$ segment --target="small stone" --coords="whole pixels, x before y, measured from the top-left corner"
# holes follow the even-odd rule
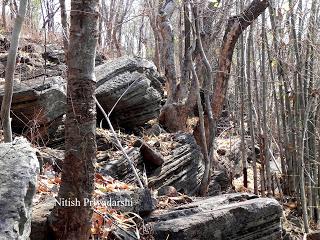
[[[174,197],[178,196],[178,193],[176,189],[172,186],[165,186],[158,189],[158,194],[159,196],[163,196],[165,195],[169,197]]]

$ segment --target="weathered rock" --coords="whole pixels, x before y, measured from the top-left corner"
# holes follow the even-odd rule
[[[134,213],[142,215],[147,215],[156,208],[156,200],[152,196],[150,190],[146,189],[134,189],[136,190],[128,191],[112,192],[106,193],[103,197],[99,198],[95,198],[92,203],[85,203],[94,206],[106,206],[115,210],[118,210],[124,213],[127,212]],[[32,210],[32,216],[31,231],[30,240],[48,240],[53,239],[51,235],[49,224],[49,219],[51,212],[55,206],[56,202],[55,198],[49,195],[35,204]]]
[[[64,50],[59,47],[57,46],[59,45],[47,45],[46,50],[46,51],[42,53],[42,57],[47,60],[53,63],[59,64],[64,62],[66,60],[64,59],[65,55]]]
[[[164,163],[160,167],[147,161],[144,161],[140,153],[139,148],[134,147],[128,151],[128,155],[137,167],[139,172],[141,175],[144,168],[146,169],[146,173],[148,178],[149,186],[154,189],[158,189],[164,186],[172,186],[176,188],[178,192],[183,192],[189,195],[193,195],[196,193],[201,181],[204,170],[203,156],[202,155],[199,147],[196,143],[192,135],[181,133],[175,134],[168,134],[168,136],[171,140],[174,147],[167,156],[164,156]],[[122,157],[119,159],[110,161],[102,168],[102,172],[115,178],[129,182],[134,182],[135,180],[134,176],[126,159]]]
[[[152,195],[149,189],[140,189],[140,188],[132,191],[128,191],[110,192],[106,193],[101,199],[95,199],[97,203],[101,202],[101,204],[112,208],[117,209],[122,212],[131,212],[139,214],[147,214],[155,210],[156,206],[156,199],[152,197]]]
[[[52,45],[47,45],[46,49],[42,49],[43,53],[42,54],[43,59],[44,59],[52,63],[59,64],[66,62],[65,61],[65,53],[61,46],[54,44],[50,44]],[[95,64],[96,66],[100,65],[104,62],[106,58],[105,57],[102,53],[98,52],[96,54]],[[27,48],[31,45],[27,45],[22,49],[27,52],[28,52],[29,48]],[[30,46],[34,47],[36,46],[32,45]]]
[[[121,134],[120,140],[125,148],[128,155],[137,167],[138,172],[142,177],[145,168],[148,181],[148,186],[156,190],[163,186],[172,186],[179,192],[183,192],[189,195],[195,195],[201,181],[204,170],[204,163],[202,154],[199,147],[191,134],[178,133],[174,134],[163,134],[159,136],[160,144],[158,141],[153,144],[147,143],[153,152],[161,153],[163,162],[160,167],[159,162],[154,162],[142,155],[140,147],[127,146],[128,142],[134,143],[136,139],[134,136]],[[97,159],[100,166],[98,170],[104,175],[108,175],[117,179],[131,183],[136,183],[135,177],[131,169],[129,164],[115,145],[112,134],[108,130],[96,129],[98,146]],[[39,157],[45,162],[57,163],[61,169],[62,167],[64,151],[47,149],[44,148],[40,150]],[[228,187],[225,175],[217,174],[213,183],[217,184],[216,189],[223,193]]]
[[[61,76],[61,77],[65,77],[66,68],[66,64],[60,64],[58,65],[54,64],[50,64],[44,65],[44,63],[38,62],[33,59],[29,59],[31,60],[27,63],[21,63],[17,65],[16,70],[19,74],[18,76],[22,81],[31,80],[35,78],[39,78],[42,77],[42,79],[50,77]]]
[[[208,195],[211,196],[215,196],[224,193],[230,192],[232,185],[231,181],[229,178],[229,177],[225,171],[214,171],[212,174],[209,185],[208,191]]]
[[[155,239],[160,240],[213,240],[225,240],[229,239],[236,240],[276,240],[281,239],[281,232],[280,219],[282,215],[281,207],[276,200],[267,198],[256,198],[256,196],[247,194],[228,194],[197,201],[168,210],[160,210],[153,212],[147,220],[152,227],[153,225]]]
[[[136,126],[142,125],[149,120],[158,117],[161,106],[161,100],[163,94],[161,84],[162,79],[157,72],[154,64],[146,60],[139,58],[132,58],[125,57],[116,59],[96,67],[95,71],[97,82],[96,97],[106,112],[110,111],[116,102],[120,99],[111,115],[114,124],[128,128],[132,128]],[[101,120],[104,117],[100,116]]]
[[[55,204],[55,198],[51,196],[47,196],[46,198],[33,206],[32,211],[32,215],[31,230],[30,239],[33,240],[46,240],[50,239],[50,234],[48,222],[48,218]]]
[[[0,144],[0,223],[0,239],[19,239],[24,240],[29,238],[31,227],[32,200],[35,193],[37,176],[39,169],[39,163],[37,158],[35,149],[32,148],[30,143],[24,138],[20,137],[15,139],[12,143],[6,143]]]
[[[10,43],[9,39],[5,36],[1,34],[0,37],[0,52],[6,52],[8,51],[10,47]]]
[[[65,111],[66,96],[65,92],[64,81],[61,77],[54,77],[45,79],[39,78],[14,84],[14,89],[12,103],[12,126],[14,130],[27,132],[31,138],[36,139],[50,133],[53,130],[61,123],[62,117]],[[4,94],[4,86],[0,84],[0,105]]]

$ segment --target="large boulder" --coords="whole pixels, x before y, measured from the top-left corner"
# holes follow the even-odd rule
[[[253,195],[237,193],[238,194],[229,194],[198,200],[192,203],[184,205],[168,210],[160,210],[153,212],[147,220],[153,229],[155,239],[160,240],[224,240],[228,239],[237,240],[274,240],[281,239],[281,230],[280,219],[282,215],[282,210],[280,205],[276,200],[267,198],[258,198]]]
[[[35,150],[25,138],[17,138],[11,143],[4,143],[0,144],[0,217],[0,239],[19,239],[24,240],[29,238],[31,227],[32,201],[36,188],[37,175],[39,170],[39,164]]]
[[[111,115],[114,124],[124,127],[131,128],[141,125],[154,118],[158,117],[160,111],[163,92],[162,91],[162,79],[157,71],[154,64],[146,60],[136,57],[123,57],[108,62],[97,67],[96,67],[95,71],[97,82],[96,97],[106,112],[109,112],[116,103],[116,107]],[[104,117],[101,114],[100,119]]]
[[[48,79],[38,78],[21,82],[15,82],[14,87],[11,111],[12,109],[12,126],[14,130],[19,132],[23,131],[28,133],[29,137],[36,140],[35,138],[42,137],[54,130],[60,124],[65,111],[66,96],[65,83],[61,77],[46,78]],[[0,85],[0,103],[1,105],[4,94],[4,85]]]

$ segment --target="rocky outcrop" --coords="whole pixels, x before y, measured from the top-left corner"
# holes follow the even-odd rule
[[[17,138],[11,143],[6,143],[0,144],[0,217],[0,239],[19,239],[24,240],[29,238],[31,227],[32,199],[35,193],[37,176],[39,169],[39,165],[35,150],[25,138]]]
[[[96,97],[106,112],[109,112],[116,103],[116,107],[111,115],[114,124],[122,127],[131,128],[142,125],[151,119],[156,118],[159,114],[161,105],[162,95],[163,94],[161,84],[162,79],[159,75],[154,64],[146,60],[139,58],[122,57],[108,62],[97,67],[96,67],[95,71],[97,82]],[[101,114],[100,119],[104,118]]]
[[[96,68],[97,86],[96,95],[98,100],[106,111],[110,111],[114,104],[118,101],[111,117],[115,126],[124,126],[128,128],[133,128],[144,124],[149,120],[157,117],[160,110],[160,104],[162,97],[161,79],[156,70],[155,66],[149,61],[138,58],[120,58],[99,66]],[[64,79],[58,76],[44,78],[42,70],[31,74],[27,68],[31,67],[27,64],[20,64],[28,74],[22,76],[23,81],[15,81],[12,105],[12,126],[14,131],[19,133],[26,132],[32,141],[37,140],[55,132],[57,128],[62,122],[62,118],[65,112],[66,96],[66,84]],[[4,94],[4,81],[0,82],[0,105]],[[51,64],[49,62],[47,72],[48,74]],[[43,76],[40,77],[29,79],[32,76]],[[98,114],[101,121],[102,116]]]
[[[60,77],[46,78],[48,79],[39,78],[21,82],[15,82],[12,103],[12,124],[13,130],[20,132],[23,130],[25,132],[33,139],[44,136],[55,130],[61,122],[63,116],[65,112],[66,95],[65,93],[64,80]],[[4,85],[0,85],[0,105],[4,94]]]
[[[172,186],[179,192],[191,195],[195,195],[201,182],[204,169],[204,165],[203,156],[198,145],[196,143],[194,138],[191,134],[179,133],[172,134],[166,133],[157,136],[157,141],[147,141],[149,150],[154,153],[146,152],[144,148],[132,146],[137,142],[137,138],[133,135],[121,134],[120,140],[130,158],[136,166],[139,174],[143,176],[144,169],[148,180],[148,186],[156,190],[165,186]],[[100,164],[98,170],[104,175],[108,175],[116,179],[130,183],[136,183],[134,175],[129,164],[115,145],[115,141],[110,131],[96,128],[97,151],[97,162]],[[39,151],[39,159],[44,163],[49,163],[53,164],[57,171],[62,168],[64,154],[64,150],[55,150],[48,148],[41,148]],[[214,172],[210,187],[210,194],[215,195],[222,192],[226,192],[230,187],[230,182],[224,172]],[[61,145],[54,145],[55,148]],[[60,149],[64,149],[62,145]]]
[[[153,227],[154,232],[154,237],[158,240],[225,240],[276,240],[281,239],[281,232],[280,219],[282,215],[282,208],[276,200],[267,198],[258,198],[253,195],[237,193],[238,194],[231,194],[223,195],[202,200],[198,200],[192,203],[181,206],[168,210],[160,210],[153,212],[151,216],[147,219],[148,225]]]
[[[162,165],[158,166],[143,158],[138,147],[133,147],[127,152],[130,158],[136,165],[141,175],[145,168],[149,187],[156,189],[166,186],[173,186],[177,191],[191,195],[195,195],[200,184],[204,170],[204,164],[202,155],[199,147],[196,143],[192,135],[181,133],[175,134],[167,134],[167,138],[170,139],[170,143],[173,147],[168,154],[169,155],[164,156],[164,161]],[[134,182],[135,180],[134,176],[126,159],[120,156],[120,159],[112,160],[105,163],[101,170],[104,174],[109,175],[117,179],[129,182]]]

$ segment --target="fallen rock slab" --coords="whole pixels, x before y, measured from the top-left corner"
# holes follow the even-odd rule
[[[195,140],[191,134],[179,133],[174,134],[166,134],[164,140],[169,138],[168,145],[172,149],[168,149],[169,153],[163,157],[164,163],[160,166],[158,166],[149,161],[144,159],[138,147],[133,147],[128,150],[127,153],[138,169],[138,173],[142,176],[145,169],[148,180],[148,186],[151,188],[156,190],[165,186],[172,186],[179,192],[191,195],[195,195],[201,182],[202,177],[204,170],[204,165],[203,156],[201,152],[200,147],[196,144]],[[135,178],[133,173],[127,160],[120,155],[120,158],[105,162],[100,171],[104,174],[129,183],[135,182]],[[162,144],[166,144],[166,142],[162,142]]]
[[[65,92],[64,81],[61,77],[54,77],[45,79],[41,78],[33,79],[29,81],[17,82],[14,84],[14,88],[12,102],[12,115],[11,113],[12,121],[12,127],[14,131],[21,132],[26,132],[30,138],[34,139],[42,137],[52,132],[61,124],[62,118],[65,112],[66,94]],[[0,105],[4,95],[4,85],[0,85]]]
[[[116,103],[116,107],[111,115],[112,122],[116,125],[128,128],[132,128],[143,125],[150,120],[158,117],[160,110],[163,93],[162,86],[162,79],[157,71],[154,64],[141,58],[135,57],[123,57],[108,62],[95,68],[95,72],[97,81],[96,97],[106,112],[109,112]],[[103,119],[103,116],[98,115],[98,119]]]
[[[280,219],[282,215],[282,208],[276,200],[267,198],[258,198],[254,195],[237,193],[235,194],[228,194],[209,198],[202,200],[196,200],[195,202],[181,206],[168,210],[160,210],[153,212],[151,216],[147,219],[148,225],[153,227],[154,232],[154,236],[156,240],[214,240],[268,240],[274,240],[281,239],[281,230]]]
[[[39,169],[39,163],[37,158],[35,149],[31,145],[25,138],[20,137],[15,139],[12,143],[4,143],[0,144],[0,217],[0,239],[19,239],[23,240],[29,238],[31,227],[32,203],[33,197],[35,193],[37,176]]]

